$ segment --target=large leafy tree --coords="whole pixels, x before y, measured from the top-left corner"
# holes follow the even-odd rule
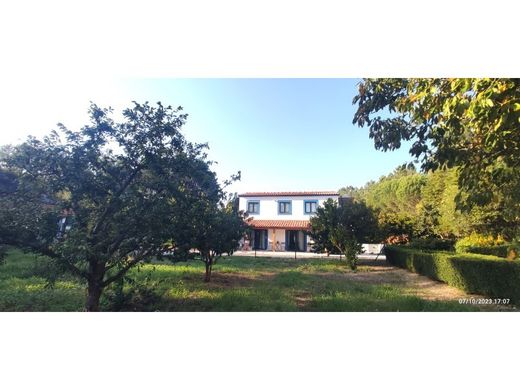
[[[410,152],[413,157],[420,161],[424,170],[458,167],[458,182],[460,191],[457,197],[458,208],[468,210],[475,206],[493,205],[502,215],[500,230],[510,236],[517,234],[520,223],[520,211],[518,207],[520,200],[520,79],[436,79],[412,78],[408,79],[364,79],[359,86],[359,92],[354,98],[353,103],[358,105],[353,121],[360,126],[367,126],[376,148],[384,151],[399,148],[403,141],[412,141]]]
[[[357,266],[357,255],[362,253],[362,243],[374,237],[377,233],[377,224],[371,210],[366,206],[364,202],[350,198],[343,198],[341,204],[331,199],[327,200],[323,205],[317,209],[315,216],[310,219],[311,229],[310,235],[317,244],[312,248],[316,251],[320,250],[324,247],[332,247],[340,253],[344,255],[349,267],[354,270]]]
[[[470,210],[463,211],[458,209],[455,199],[459,193],[458,178],[459,174],[456,168],[435,170],[425,173],[417,172],[413,166],[402,165],[396,168],[393,172],[367,184],[359,189],[355,189],[355,198],[363,200],[374,211],[377,218],[381,234],[385,237],[404,234],[410,237],[434,237],[444,239],[456,239],[467,235],[472,232],[489,233],[499,233],[503,222],[503,217],[494,203],[484,206],[475,206]]]
[[[403,234],[414,235],[418,233],[419,227],[417,223],[419,214],[418,210],[418,206],[421,200],[421,191],[425,184],[426,180],[424,176],[416,172],[415,167],[403,165],[397,168],[390,174],[382,177],[376,182],[370,183],[359,191],[359,198],[365,201],[367,205],[375,211],[379,225],[386,236],[396,234]]]
[[[63,125],[41,140],[30,138],[24,143],[4,153],[0,163],[3,170],[15,176],[14,180],[7,179],[9,192],[2,199],[2,242],[21,246],[50,257],[57,271],[68,271],[85,281],[87,288],[86,311],[99,310],[100,295],[107,286],[120,279],[133,267],[145,260],[162,253],[165,242],[173,237],[179,229],[177,222],[181,204],[189,207],[189,199],[203,198],[210,202],[217,202],[223,195],[205,154],[206,145],[189,143],[180,131],[188,116],[178,108],[166,107],[159,103],[155,106],[135,103],[124,111],[122,120],[118,123],[112,119],[111,111],[92,104],[89,111],[90,123],[78,131],[69,130]],[[64,216],[67,226],[58,234],[57,220]],[[6,230],[15,234],[5,234]]]

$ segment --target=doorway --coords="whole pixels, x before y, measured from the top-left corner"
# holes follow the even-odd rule
[[[258,250],[266,250],[267,248],[268,233],[266,229],[256,229],[254,230],[253,239],[253,249]]]
[[[295,251],[299,252],[306,251],[306,235],[304,231],[296,230],[286,230],[286,251]]]

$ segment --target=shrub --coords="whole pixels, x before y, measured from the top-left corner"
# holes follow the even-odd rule
[[[487,255],[499,257],[503,258],[507,258],[509,249],[509,245],[499,245],[497,246],[474,246],[466,247],[464,252],[469,253]]]
[[[520,262],[504,260],[496,257],[473,254],[457,254],[446,252],[426,252],[402,247],[390,246],[385,248],[386,259],[392,264],[446,283],[459,288],[469,293],[476,293],[495,298],[509,298],[512,303],[520,303]]]
[[[509,260],[520,259],[520,241],[516,240],[515,240],[511,243],[510,243],[507,249],[507,257]]]
[[[431,237],[432,238],[418,238],[414,239],[409,243],[409,247],[419,249],[430,250],[453,251],[455,242],[454,240]]]
[[[107,289],[104,299],[105,310],[110,311],[153,311],[156,304],[157,304],[161,301],[161,297],[154,289],[153,282],[150,286],[151,278],[147,277],[142,281],[138,282],[128,277],[115,283]]]
[[[495,237],[491,235],[484,235],[476,233],[472,233],[472,234],[457,241],[455,248],[458,253],[463,253],[467,252],[467,249],[473,247],[489,247],[500,246],[505,244],[505,242],[501,236]]]
[[[460,240],[456,243],[455,247],[456,253],[472,253],[496,256],[505,258],[508,257],[509,248],[509,244],[506,244],[503,238],[499,236],[494,238],[492,235],[484,235],[473,233],[471,235]]]
[[[385,244],[394,245],[398,245],[405,244],[409,243],[410,240],[408,235],[406,234],[403,234],[399,235],[392,235],[386,238],[384,241]]]

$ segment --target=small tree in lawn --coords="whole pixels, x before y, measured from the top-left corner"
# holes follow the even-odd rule
[[[50,257],[54,266],[53,275],[67,271],[84,281],[87,287],[86,311],[98,311],[102,291],[112,283],[119,280],[132,268],[145,260],[162,254],[164,243],[182,228],[178,224],[179,207],[189,205],[191,200],[199,198],[218,201],[221,191],[215,175],[210,169],[205,153],[206,145],[189,143],[180,131],[187,117],[181,110],[168,107],[136,103],[123,112],[123,120],[118,123],[111,119],[111,111],[92,104],[89,111],[91,121],[79,131],[71,131],[62,125],[41,141],[31,137],[24,143],[1,154],[0,167],[5,173],[2,180],[7,189],[0,200],[1,234],[0,243],[16,245]],[[57,222],[66,210],[71,221],[65,234],[58,234]],[[15,174],[15,180],[8,175]]]
[[[244,236],[247,229],[247,225],[244,220],[244,216],[233,206],[236,202],[233,198],[225,206],[222,201],[217,202],[212,199],[201,197],[188,202],[190,206],[184,207],[181,218],[185,221],[178,224],[181,229],[175,235],[173,240],[177,258],[186,259],[186,250],[195,249],[200,253],[200,259],[205,265],[205,282],[210,282],[213,265],[225,254],[230,255],[238,248],[240,239]],[[177,243],[185,243],[180,245]]]
[[[362,202],[350,198],[343,201],[340,207],[336,201],[331,199],[327,200],[322,207],[318,208],[315,216],[311,218],[311,237],[316,241],[320,243],[320,247],[331,246],[344,255],[348,265],[354,271],[357,266],[357,255],[362,253],[362,242],[369,239],[376,233],[377,227],[376,221],[370,209]]]
[[[337,225],[337,213],[332,210],[335,205],[331,202],[325,202],[323,207],[318,208],[316,217],[311,219],[311,237],[313,240],[312,250],[317,253],[325,252],[328,254],[337,254],[341,253],[331,241],[331,228]]]

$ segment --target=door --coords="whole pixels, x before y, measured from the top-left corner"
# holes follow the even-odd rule
[[[286,250],[291,251],[301,251],[299,243],[298,231],[294,230],[286,230]]]
[[[268,239],[267,230],[254,230],[254,236],[253,249],[262,250],[266,250],[267,248],[267,241]]]
[[[307,251],[307,235],[305,231],[293,230],[286,230],[286,240],[285,251]]]

